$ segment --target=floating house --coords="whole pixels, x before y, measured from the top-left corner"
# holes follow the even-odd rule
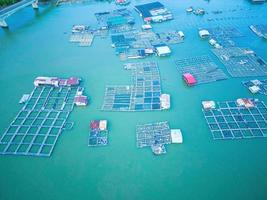
[[[87,27],[84,25],[73,25],[72,29],[72,33],[81,33],[87,30]]]
[[[164,5],[159,2],[151,2],[153,3],[142,4],[144,5],[139,5],[135,6],[136,11],[138,12],[145,22],[150,23],[150,22],[154,22],[156,23],[165,21],[173,19],[173,15],[166,9]]]
[[[99,123],[99,128],[102,132],[103,131],[107,130],[107,120],[100,120]]]
[[[160,99],[161,107],[163,110],[170,109],[170,95],[168,94],[161,94]]]
[[[182,133],[180,129],[171,129],[171,137],[172,143],[180,144],[183,143],[183,138]]]
[[[87,106],[88,102],[88,100],[87,96],[81,95],[76,96],[74,98],[74,102],[76,106]]]
[[[206,110],[215,109],[216,107],[216,105],[214,101],[202,101],[202,106],[204,110]]]
[[[59,85],[59,79],[56,77],[37,77],[36,79],[35,77],[34,84],[36,87],[44,85],[48,85],[58,87]]]
[[[155,45],[154,47],[156,52],[158,56],[162,57],[163,56],[169,56],[171,54],[171,50],[170,49],[167,45],[163,44],[159,44],[161,45]]]
[[[152,29],[152,26],[149,24],[146,24],[142,25],[142,27],[143,30],[148,30]]]
[[[126,5],[130,4],[130,0],[117,0],[114,2],[118,5]]]
[[[199,32],[199,36],[202,38],[206,38],[210,36],[210,34],[208,30],[202,29],[204,30],[200,30]]]
[[[186,83],[188,86],[192,86],[196,84],[197,82],[195,78],[192,74],[188,73],[184,73],[186,74],[183,74],[183,78]]]
[[[178,31],[178,35],[180,38],[184,38],[185,36],[183,32],[182,31]]]
[[[59,85],[62,86],[76,86],[80,84],[81,79],[76,77],[71,77],[67,79],[59,79]]]
[[[249,88],[250,92],[254,94],[258,93],[260,91],[260,87],[255,85],[250,87]]]
[[[238,98],[240,99],[236,99],[238,100],[236,101],[238,106],[244,107],[247,108],[254,108],[255,107],[255,103],[250,99],[242,98]]]

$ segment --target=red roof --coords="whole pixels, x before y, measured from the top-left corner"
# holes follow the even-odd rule
[[[67,81],[67,85],[79,85],[79,80],[81,79],[74,77],[70,77]]]
[[[88,103],[87,96],[79,95],[80,96],[75,96],[74,101],[76,103],[82,103],[87,104]]]
[[[99,128],[99,121],[95,120],[93,121],[91,121],[90,123],[90,127],[93,131],[94,130]]]
[[[195,78],[192,74],[188,73],[184,73],[186,74],[183,74],[183,78],[188,85],[191,86],[195,84],[197,83],[195,82],[197,82]]]

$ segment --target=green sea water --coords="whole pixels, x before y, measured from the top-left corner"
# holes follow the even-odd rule
[[[175,14],[175,20],[153,26],[156,31],[175,29],[183,30],[186,36],[184,43],[172,47],[173,55],[168,58],[150,58],[143,61],[153,60],[158,63],[161,75],[163,92],[171,94],[171,110],[162,112],[142,112],[128,113],[100,111],[106,84],[131,84],[131,74],[123,69],[122,63],[111,48],[109,38],[104,39],[96,38],[90,48],[81,48],[68,42],[70,30],[73,24],[85,23],[94,26],[96,22],[93,12],[110,10],[116,7],[113,3],[92,3],[67,5],[56,7],[45,5],[36,14],[30,7],[24,9],[8,18],[10,30],[0,30],[0,132],[3,132],[21,108],[18,102],[22,94],[30,92],[33,88],[33,80],[37,75],[62,77],[77,76],[82,77],[85,91],[90,97],[90,105],[85,108],[75,108],[70,117],[75,124],[72,130],[63,132],[50,158],[44,158],[21,156],[0,156],[0,200],[27,200],[110,199],[114,200],[135,199],[149,200],[174,199],[190,200],[201,199],[234,200],[238,199],[251,200],[267,200],[267,139],[213,141],[201,111],[201,100],[216,100],[214,101],[234,100],[240,97],[256,97],[266,102],[267,98],[261,95],[252,96],[240,82],[246,78],[231,78],[227,80],[189,88],[185,86],[174,64],[175,59],[204,55],[210,55],[219,66],[225,70],[223,66],[211,52],[209,44],[198,37],[198,28],[209,26],[229,26],[236,27],[246,36],[236,41],[241,46],[252,48],[259,55],[267,61],[267,43],[253,34],[247,27],[252,23],[266,23],[267,5],[253,5],[245,0],[226,1],[212,0],[208,2],[200,0],[182,1],[161,1]],[[154,122],[167,120],[172,128],[181,128],[184,138],[184,143],[180,145],[168,145],[166,156],[154,156],[149,148],[136,149],[135,124]],[[92,119],[108,119],[110,134],[110,145],[102,148],[91,148],[87,147],[89,124]],[[205,8],[210,13],[203,17],[185,14],[185,9],[191,5]],[[134,5],[147,1],[136,0],[129,6],[132,10]],[[222,14],[211,14],[215,10],[223,10]],[[142,23],[136,13],[137,25]],[[207,18],[217,19],[207,24]]]

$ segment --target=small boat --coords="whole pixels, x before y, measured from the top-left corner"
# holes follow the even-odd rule
[[[192,6],[188,8],[187,7],[186,12],[190,13],[193,12],[193,7]]]
[[[19,104],[22,104],[26,102],[26,100],[27,102],[30,96],[29,94],[24,94],[21,98],[19,102]]]

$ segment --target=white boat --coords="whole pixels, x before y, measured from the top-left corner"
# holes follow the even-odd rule
[[[22,104],[26,102],[26,100],[27,102],[30,96],[29,94],[24,94],[21,98],[19,102],[19,104]]]

